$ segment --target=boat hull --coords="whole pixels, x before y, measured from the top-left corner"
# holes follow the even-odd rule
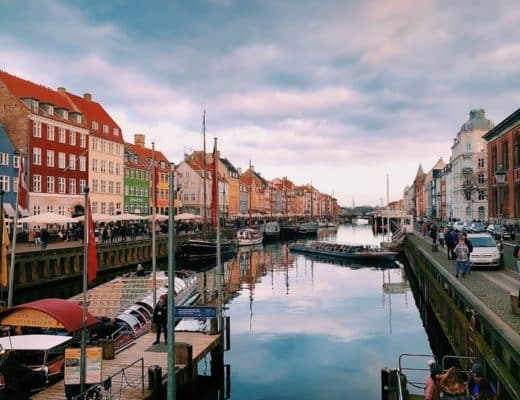
[[[333,257],[339,258],[347,260],[358,260],[380,262],[393,262],[398,253],[397,252],[383,251],[372,252],[358,253],[350,253],[321,249],[315,249],[307,247],[301,244],[294,244],[289,247],[291,251],[322,256]]]
[[[216,241],[200,240],[189,240],[181,245],[181,252],[182,256],[187,258],[191,260],[208,258],[215,257],[217,252],[217,245]],[[232,254],[236,252],[235,244],[231,242],[223,242],[220,246],[221,254]]]

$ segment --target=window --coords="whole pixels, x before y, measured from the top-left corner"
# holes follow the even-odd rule
[[[113,131],[113,132],[115,136],[119,136],[119,130],[118,128],[114,128]]]
[[[76,179],[74,178],[70,178],[69,181],[69,193],[72,194],[77,194],[76,189]]]
[[[79,159],[79,167],[80,171],[86,171],[86,157],[84,156],[80,156]]]
[[[20,162],[20,156],[18,155],[14,155],[13,158],[13,167],[15,168],[19,168]]]
[[[98,139],[95,137],[93,137],[92,140],[93,149],[97,151],[98,149]]]
[[[0,165],[9,165],[9,154],[4,152],[0,152]]]
[[[101,202],[101,212],[103,215],[106,211],[106,204],[105,202]]]
[[[50,125],[47,125],[47,140],[52,141],[56,140],[55,139],[54,128],[55,127],[49,124]]]
[[[129,191],[130,187],[129,186],[125,186],[125,191],[124,195],[127,196],[129,195]]]
[[[109,132],[109,128],[108,125],[103,125],[103,133],[107,133]]]
[[[54,176],[47,176],[47,192],[50,193],[54,193],[55,191],[55,180]]]
[[[94,192],[98,192],[98,181],[97,179],[93,179],[92,184],[92,191]]]
[[[65,153],[63,152],[59,152],[58,155],[58,168],[65,169]]]
[[[69,136],[69,144],[73,146],[77,145],[76,144],[76,132],[72,131],[70,131]]]
[[[64,177],[59,177],[58,180],[58,193],[62,194],[66,192],[65,187],[66,182]]]
[[[33,136],[39,138],[41,138],[41,123],[37,121],[33,121]]]
[[[184,193],[183,195],[183,199],[184,201],[188,201],[189,199],[189,195],[188,193]]]
[[[101,140],[100,143],[100,151],[102,152],[106,152],[106,142],[105,140]]]
[[[18,192],[18,177],[16,176],[17,177],[13,177],[13,192]]]
[[[100,189],[101,193],[105,193],[106,191],[106,182],[105,180],[101,180]]]
[[[72,170],[76,170],[76,155],[72,154],[69,154],[69,169]]]
[[[103,173],[107,172],[106,171],[106,160],[101,160],[101,166],[100,171]]]
[[[8,192],[10,191],[9,186],[10,181],[9,176],[2,175],[1,177],[0,175],[0,189],[7,193]]]
[[[486,195],[485,191],[481,190],[478,193],[478,200],[480,200],[481,201],[486,199]],[[482,219],[484,219],[483,217]]]
[[[58,206],[58,214],[63,215],[65,215],[65,207],[63,205],[59,205],[61,206]]]
[[[86,181],[85,179],[81,179],[79,180],[80,184],[80,190],[82,194],[83,192],[83,191],[86,186]]]
[[[115,166],[115,174],[117,175],[121,175],[121,165],[118,163],[116,163]]]
[[[41,165],[41,148],[35,147],[33,149],[33,164],[36,165]]]
[[[471,153],[472,151],[472,147],[471,143],[467,143],[466,146],[466,153]]]
[[[59,143],[65,143],[65,129],[63,128],[59,128],[59,134],[58,139]]]
[[[113,193],[114,191],[114,183],[113,181],[109,181],[108,184],[108,191],[109,193]]]
[[[478,176],[478,183],[480,184],[484,184],[485,182],[485,177],[484,173],[479,173]]]
[[[121,193],[121,182],[116,182],[116,194],[120,195]]]
[[[98,130],[98,122],[94,121],[92,121],[92,129],[97,130]]]
[[[108,210],[109,214],[113,214],[115,210],[114,205],[114,203],[112,202],[110,202],[108,208]]]
[[[80,133],[80,147],[82,148],[86,148],[86,141],[87,135],[84,133]]]
[[[508,141],[504,141],[502,147],[502,154],[503,162],[503,166],[507,171],[509,168],[509,148]]]
[[[36,100],[31,99],[31,106],[32,112],[38,114],[39,110],[39,102]]]
[[[92,213],[97,213],[98,211],[98,202],[92,202]]]
[[[109,143],[109,153],[111,153],[112,154],[114,150],[114,144],[111,140]]]
[[[54,167],[55,163],[54,158],[54,151],[52,150],[47,150],[46,160],[47,162],[47,166],[50,167]]]
[[[34,176],[33,174],[33,191],[36,192],[41,192],[41,175],[39,175],[35,174]]]
[[[93,159],[92,162],[92,170],[95,172],[99,171],[98,170],[98,161],[97,159]]]
[[[109,171],[108,169],[109,174],[113,174],[114,172],[114,164],[111,160],[109,163]]]
[[[481,158],[479,158],[478,161],[478,167],[481,168],[485,167],[485,159]]]

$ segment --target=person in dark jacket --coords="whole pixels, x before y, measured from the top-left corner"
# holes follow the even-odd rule
[[[445,231],[444,236],[446,244],[447,250],[447,254],[448,260],[454,259],[453,254],[453,249],[456,243],[453,242],[453,239],[451,233],[453,230],[453,228],[449,228],[449,229]]]
[[[468,239],[466,234],[464,233],[460,235],[464,238],[464,241],[466,245],[468,248],[469,253],[468,258],[466,265],[465,273],[469,275],[471,271],[471,265],[470,254],[471,254],[473,250],[473,246],[470,240]]]
[[[166,295],[160,295],[159,301],[155,307],[152,320],[156,325],[156,340],[153,344],[158,344],[160,340],[161,330],[164,334],[165,343],[167,343],[167,306]]]
[[[41,242],[41,246],[42,250],[46,250],[50,240],[50,236],[49,232],[45,229],[42,229],[40,236]]]
[[[6,389],[5,393],[9,399],[30,399],[30,394],[32,389],[42,388],[46,385],[47,375],[47,367],[43,367],[40,371],[33,370],[21,362],[16,351],[10,351],[7,355],[7,359],[4,361],[0,371],[4,377]]]

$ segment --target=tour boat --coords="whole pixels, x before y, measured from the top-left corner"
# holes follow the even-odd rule
[[[260,244],[263,242],[263,234],[259,230],[252,228],[242,228],[237,233],[237,241],[239,246],[246,246]]]
[[[309,241],[305,243],[296,243],[289,246],[290,251],[327,256],[344,258],[345,259],[358,259],[378,261],[394,261],[398,253],[392,251],[388,251],[380,247],[365,245],[343,244],[339,243],[322,241]]]
[[[300,235],[305,235],[316,234],[318,230],[318,223],[314,221],[307,221],[305,222],[301,222],[299,225],[299,229],[298,231]]]

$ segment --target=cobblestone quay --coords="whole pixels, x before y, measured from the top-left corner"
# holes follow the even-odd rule
[[[504,245],[504,263],[506,267],[500,270],[473,270],[465,277],[455,278],[455,261],[448,260],[445,249],[440,248],[436,252],[429,238],[424,238],[418,231],[408,235],[404,246],[406,255],[425,301],[431,306],[445,334],[457,355],[475,357],[484,367],[485,373],[492,381],[497,382],[498,399],[520,400],[520,315],[514,314],[512,310],[510,295],[517,294],[520,284],[517,273],[512,269],[512,245]]]

